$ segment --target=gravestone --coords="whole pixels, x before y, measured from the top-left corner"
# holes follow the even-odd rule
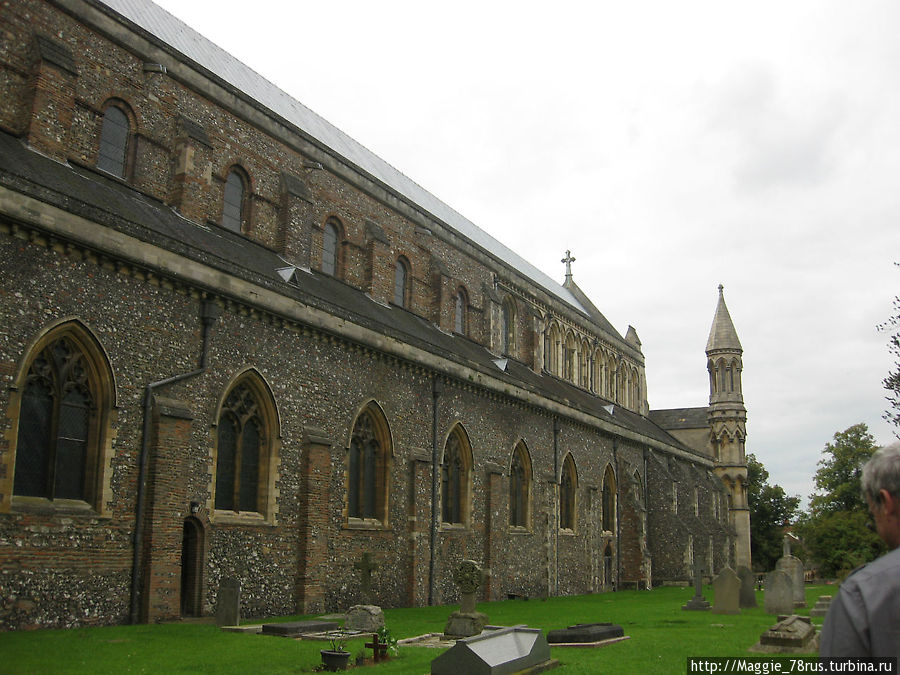
[[[740,614],[739,603],[741,581],[735,573],[730,567],[726,567],[713,579],[714,600],[712,612],[718,614]]]
[[[764,601],[764,608],[766,613],[778,615],[789,615],[793,610],[793,584],[791,578],[784,571],[776,570],[769,573],[766,577]]]
[[[756,582],[756,576],[747,566],[739,566],[737,570],[737,574],[741,582],[739,601],[739,608],[752,608],[758,606],[755,592]]]
[[[547,635],[547,641],[551,644],[568,644],[593,643],[625,636],[621,625],[609,623],[590,623],[588,624],[578,624],[569,626],[565,629],[550,630]]]
[[[818,641],[814,627],[811,623],[810,618],[794,615],[779,617],[779,621],[762,634],[758,643],[749,649],[753,652],[789,654],[814,652],[818,651]]]
[[[802,607],[806,607],[804,574],[802,561],[791,555],[780,558],[776,563],[776,569],[785,572],[791,578],[792,584],[792,594],[793,607],[797,608]]]
[[[226,577],[221,580],[217,594],[216,615],[216,622],[217,626],[238,626],[240,623],[240,601],[241,585],[239,580],[230,577]]]
[[[274,635],[288,637],[297,637],[308,634],[334,631],[339,629],[338,622],[317,620],[301,621],[263,624],[261,632],[268,635]]]
[[[560,664],[550,657],[550,648],[540,629],[521,627],[508,627],[495,630],[487,630],[480,635],[468,637],[458,640],[455,645],[433,660],[431,664],[431,675],[505,675],[524,672],[535,673],[555,667]]]
[[[826,616],[832,599],[832,595],[821,595],[817,600],[816,604],[810,611],[810,617],[822,617]]]
[[[467,637],[477,635],[481,633],[488,619],[486,615],[475,610],[476,594],[482,582],[483,571],[475,561],[464,560],[457,569],[454,575],[454,579],[459,587],[461,594],[461,608],[450,615],[444,630],[445,637]]]
[[[378,606],[374,605],[354,605],[348,611],[344,626],[346,630],[371,633],[376,632],[381,628],[385,626],[385,621],[382,609]]]
[[[688,603],[682,606],[682,610],[704,611],[710,609],[710,603],[702,596],[702,577],[703,569],[698,559],[694,562],[694,580],[695,594]]]

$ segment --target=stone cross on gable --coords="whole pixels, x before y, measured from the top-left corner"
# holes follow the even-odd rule
[[[354,568],[360,572],[361,578],[361,584],[362,600],[369,603],[371,599],[372,583],[371,573],[378,568],[378,565],[372,561],[368,552],[364,552],[360,561],[354,564]]]
[[[569,278],[572,276],[571,267],[571,263],[576,260],[571,254],[570,250],[567,250],[565,256],[561,261],[561,262],[565,263],[566,267],[566,277]]]

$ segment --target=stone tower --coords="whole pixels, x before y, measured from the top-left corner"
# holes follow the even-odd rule
[[[747,497],[747,467],[745,455],[746,423],[746,411],[743,400],[741,379],[742,371],[742,348],[724,299],[723,286],[719,285],[718,303],[706,347],[710,385],[708,420],[710,428],[710,441],[715,461],[715,471],[728,490],[727,502],[729,521],[736,531],[735,548],[735,565],[751,567],[750,528],[750,518]]]

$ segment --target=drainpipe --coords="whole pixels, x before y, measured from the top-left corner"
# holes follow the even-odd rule
[[[619,480],[619,467],[617,457],[617,437],[613,436],[613,443],[614,473],[614,478],[616,482],[616,564],[616,568],[615,591],[620,590],[621,570],[621,512]]]
[[[143,528],[146,508],[145,503],[146,480],[149,468],[149,445],[153,394],[156,389],[197,376],[205,372],[207,368],[210,329],[220,314],[220,310],[210,298],[201,301],[200,311],[202,339],[202,346],[199,367],[192,371],[147,384],[145,390],[143,405],[143,429],[139,460],[139,472],[135,514],[136,518],[133,536],[133,553],[130,601],[130,624],[137,624],[139,615],[139,601],[141,578],[141,556],[143,545]]]
[[[440,469],[439,459],[438,414],[438,401],[443,389],[443,383],[436,374],[432,382],[433,409],[432,426],[432,469],[431,492],[431,508],[429,568],[428,605],[432,606],[435,602],[435,566],[438,526],[439,473]]]
[[[561,481],[561,477],[559,469],[559,446],[558,442],[560,430],[559,418],[553,417],[553,437],[554,471],[555,483],[557,488],[554,513],[555,519],[553,530],[554,536],[554,556],[555,562],[554,591],[553,595],[558,595],[559,555],[558,545],[559,539],[560,515]]]
[[[652,565],[651,540],[649,523],[650,519],[649,514],[650,507],[648,487],[649,486],[648,465],[648,458],[649,450],[646,446],[643,451],[643,481],[644,519],[643,527],[647,554],[650,558],[650,568],[646,579],[648,591],[652,588]]]

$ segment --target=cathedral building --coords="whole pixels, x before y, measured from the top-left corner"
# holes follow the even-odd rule
[[[451,571],[466,558],[485,569],[484,599],[584,594],[685,582],[698,562],[708,574],[750,562],[741,348],[721,292],[706,350],[711,394],[708,407],[649,411],[642,345],[633,327],[620,335],[575,283],[567,253],[565,281],[559,284],[346,135],[148,0],[9,0],[0,17],[0,627],[14,629],[154,621],[213,613],[222,582],[238,580],[244,617],[339,611],[365,598],[387,607],[453,603],[459,599]]]

